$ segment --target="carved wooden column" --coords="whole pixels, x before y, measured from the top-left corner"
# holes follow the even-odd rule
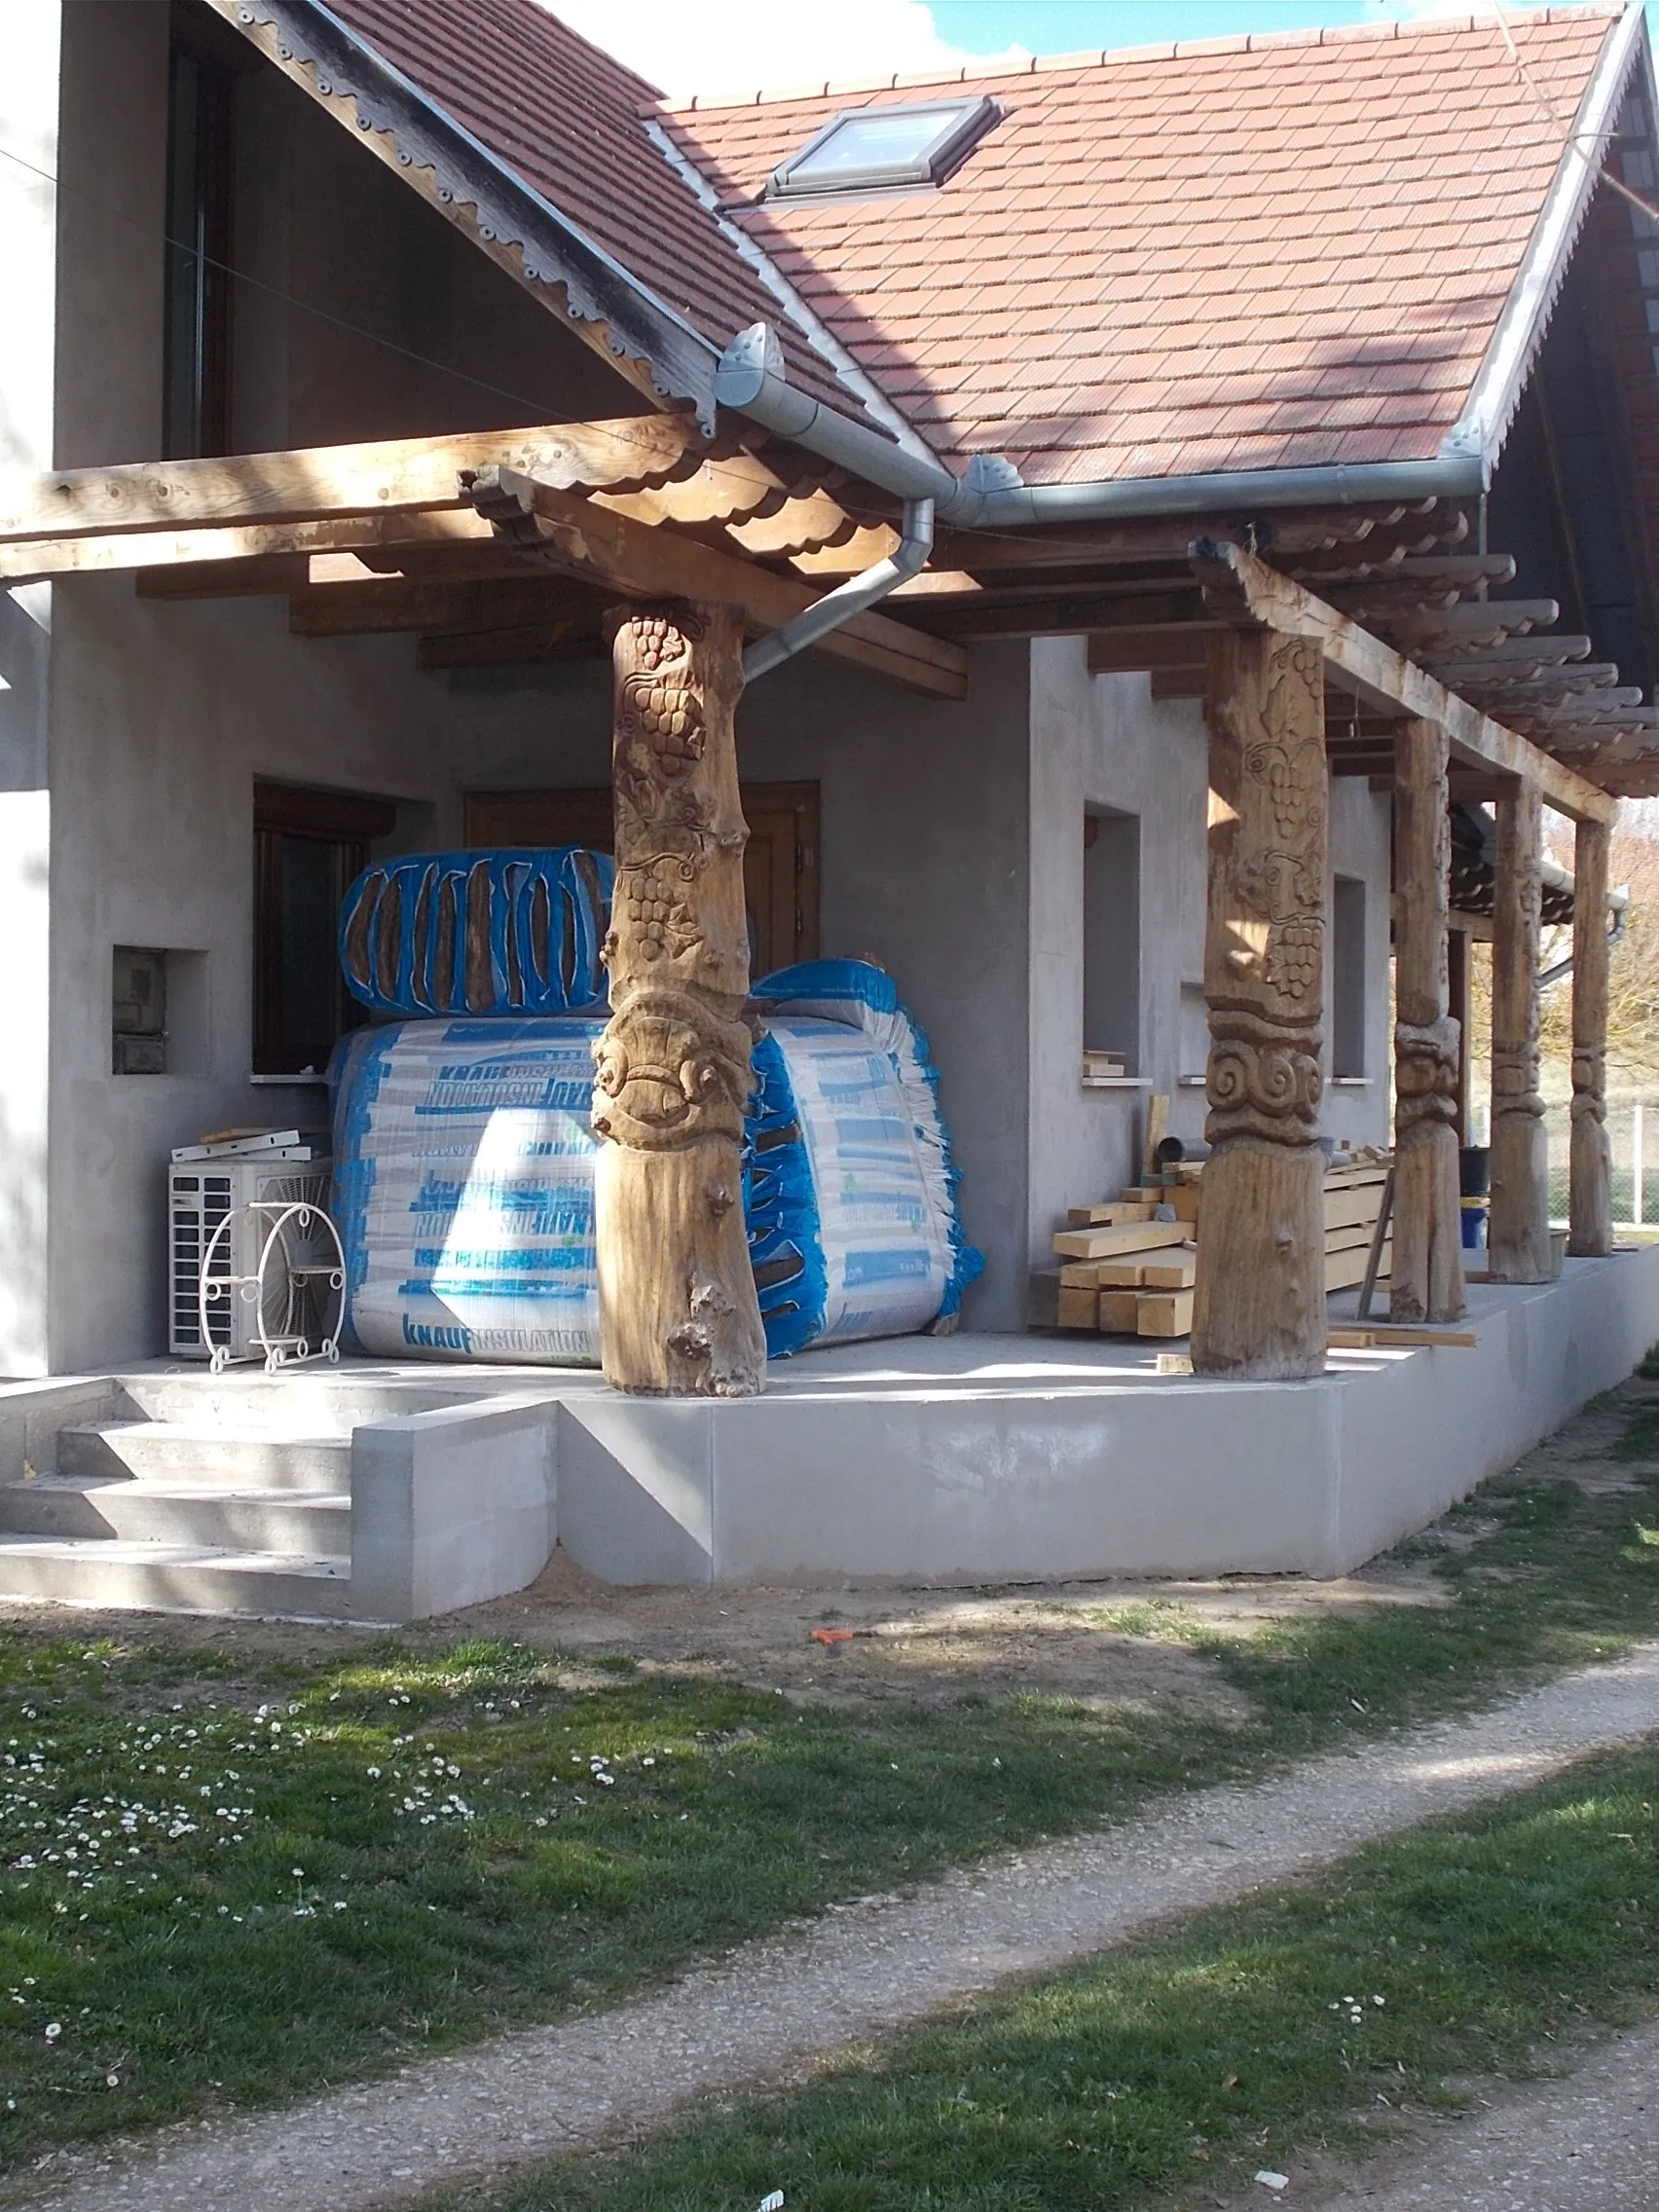
[[[1576,826],[1572,991],[1572,1087],[1569,1169],[1569,1254],[1585,1257],[1604,1256],[1612,1250],[1609,1144],[1605,1127],[1605,1060],[1610,949],[1606,939],[1610,825],[1581,820]]]
[[[1209,1161],[1204,1171],[1192,1353],[1196,1373],[1237,1378],[1295,1379],[1322,1373],[1326,1354],[1322,1155],[1316,1143],[1320,1074],[1328,784],[1324,746],[1322,658],[1316,643],[1272,632],[1219,632],[1210,641],[1206,699],[1210,766],[1205,986],[1211,1041],[1207,1078]]]
[[[1455,1320],[1466,1310],[1461,1258],[1457,1124],[1460,1031],[1450,1014],[1448,930],[1450,847],[1447,735],[1435,724],[1414,720],[1404,723],[1395,740],[1394,857],[1396,978],[1395,1106],[1396,1147],[1390,1309],[1394,1321]]]
[[[1539,1084],[1539,995],[1537,983],[1541,895],[1541,799],[1536,784],[1520,778],[1507,786],[1497,801],[1497,836],[1493,952],[1492,1124],[1489,1276],[1493,1281],[1537,1282],[1549,1277],[1547,1144]]]
[[[766,1353],[746,1240],[739,1161],[744,1107],[751,1086],[751,1035],[742,1018],[750,981],[742,858],[747,837],[739,795],[732,717],[742,689],[742,629],[730,607],[677,604],[624,608],[613,614],[615,890],[605,954],[610,977],[611,1018],[596,1049],[595,1129],[608,1141],[596,1161],[596,1208],[603,1370],[618,1389],[673,1395],[750,1395],[761,1389]]]

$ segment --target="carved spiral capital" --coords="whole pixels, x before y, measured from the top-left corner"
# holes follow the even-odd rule
[[[1290,1033],[1245,1013],[1212,1015],[1213,1036],[1206,1081],[1207,1119],[1205,1135],[1212,1146],[1235,1137],[1251,1136],[1287,1148],[1310,1145],[1315,1141],[1321,1080],[1318,1057],[1319,1033],[1306,1030]]]

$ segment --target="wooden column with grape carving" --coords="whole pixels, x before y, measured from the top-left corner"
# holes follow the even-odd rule
[[[595,1130],[607,1141],[596,1162],[596,1220],[603,1370],[623,1390],[680,1396],[755,1394],[763,1386],[765,1347],[745,1233],[740,1160],[745,1102],[752,1087],[751,1033],[743,1017],[751,978],[742,862],[747,835],[739,795],[733,719],[743,683],[741,620],[731,607],[679,604],[628,607],[613,612],[615,885],[606,951],[612,1015],[596,1049]]]
[[[1548,1155],[1540,1076],[1538,959],[1541,912],[1541,796],[1536,783],[1518,778],[1498,797],[1493,942],[1491,1162],[1488,1272],[1491,1281],[1538,1282],[1549,1279],[1551,1256],[1548,1211]]]
[[[1581,820],[1576,826],[1574,866],[1575,885],[1572,987],[1572,1092],[1570,1119],[1568,1253],[1581,1257],[1601,1257],[1612,1251],[1609,1142],[1605,1125],[1605,1072],[1610,953],[1607,933],[1610,825]]]
[[[1204,1169],[1192,1351],[1195,1373],[1244,1379],[1296,1379],[1322,1373],[1326,1355],[1322,1155],[1318,1146],[1328,788],[1323,726],[1323,662],[1317,643],[1270,631],[1228,631],[1210,640],[1205,707],[1209,738],[1208,888],[1204,974],[1211,1042],[1207,1077],[1209,1161]]]
[[[1439,725],[1413,719],[1402,725],[1395,738],[1394,855],[1396,977],[1395,1104],[1396,1152],[1390,1302],[1391,1318],[1402,1323],[1452,1320],[1466,1310],[1461,1255],[1458,1150],[1460,1026],[1451,1015],[1448,931],[1450,847],[1448,737]]]

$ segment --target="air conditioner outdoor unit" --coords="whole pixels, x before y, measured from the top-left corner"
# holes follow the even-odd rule
[[[168,1169],[169,1354],[176,1357],[244,1359],[264,1357],[267,1340],[305,1336],[313,1347],[328,1331],[331,1305],[325,1280],[311,1271],[336,1249],[325,1225],[332,1172],[328,1161],[279,1163],[234,1158],[171,1164]],[[209,1281],[219,1286],[207,1303],[207,1334],[203,1335],[201,1299],[203,1264],[210,1245]],[[229,1217],[232,1225],[214,1244],[214,1234]],[[286,1214],[288,1207],[316,1209],[309,1214]],[[278,1246],[266,1253],[275,1232]]]

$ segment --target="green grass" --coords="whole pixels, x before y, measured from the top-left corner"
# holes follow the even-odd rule
[[[1659,1632],[1659,1445],[1639,1413],[1631,1430],[1631,1493],[1591,1497],[1571,1484],[1490,1485],[1451,1526],[1467,1543],[1421,1553],[1444,1603],[1385,1604],[1224,1638],[1158,1600],[1100,1626],[1189,1645],[1200,1668],[1248,1698],[1249,1718],[1099,1707],[1045,1696],[797,1709],[764,1687],[567,1660],[512,1644],[387,1642],[304,1668],[240,1652],[234,1631],[207,1656],[8,1632],[0,1639],[0,2160],[13,2165],[53,2144],[224,2107],[282,2101],[516,2024],[606,2001],[840,1899],[901,1887],[982,1855],[1131,1814],[1160,1795],[1266,1770],[1298,1754],[1468,1705]]]
[[[1206,2203],[1312,2148],[1360,2149],[1410,2109],[1457,2106],[1459,2077],[1525,2074],[1597,2023],[1637,2018],[1659,2008],[1659,1751],[1590,1763],[1557,1784],[1372,1845],[1323,1880],[1197,1917],[1175,1934],[979,2004],[945,2022],[838,2059],[808,2088],[756,2095],[674,2124],[641,2149],[558,2161],[501,2190],[462,2190],[436,2202],[511,2212],[733,2212],[781,2188],[793,2212],[1107,2212],[1202,2187]]]

